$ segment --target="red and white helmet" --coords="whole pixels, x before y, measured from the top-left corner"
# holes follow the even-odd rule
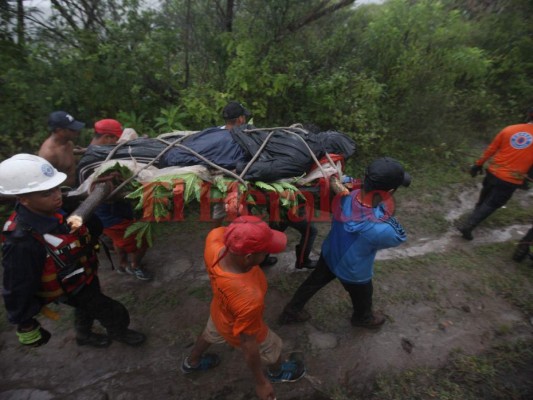
[[[66,174],[59,172],[46,160],[35,155],[20,153],[0,163],[0,194],[5,195],[17,195],[48,190],[53,188],[59,185],[67,179]]]

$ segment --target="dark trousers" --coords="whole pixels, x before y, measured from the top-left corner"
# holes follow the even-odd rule
[[[533,225],[526,234],[520,241],[521,244],[533,245]]]
[[[84,336],[91,332],[92,327],[94,320],[98,320],[106,329],[110,336],[119,336],[125,332],[129,325],[130,321],[129,313],[123,304],[117,301],[112,299],[101,292],[99,281],[96,275],[90,284],[84,286],[81,291],[72,296],[70,296],[63,302],[75,308],[75,328],[79,336]]]
[[[279,231],[283,232],[289,227],[290,227],[296,230],[300,233],[300,239],[299,243],[296,248],[297,258],[299,259],[303,248],[303,261],[308,259],[313,247],[316,238],[318,233],[317,229],[313,223],[304,218],[300,221],[292,221],[288,219],[281,221],[277,222],[273,222],[270,224],[271,228]]]
[[[506,204],[510,199],[518,186],[502,180],[487,171],[486,175],[483,181],[483,186],[477,203],[474,210],[468,218],[465,227],[470,230],[474,229],[475,227],[499,208]]]
[[[299,287],[286,307],[288,311],[298,312],[302,310],[309,299],[323,287],[336,278],[329,268],[321,253],[316,267],[304,282]],[[358,322],[363,322],[372,318],[372,304],[373,288],[372,281],[362,284],[357,284],[347,283],[340,281],[344,288],[349,294],[352,302],[353,310],[352,320]]]

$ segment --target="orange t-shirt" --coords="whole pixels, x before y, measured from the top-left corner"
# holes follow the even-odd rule
[[[211,317],[218,331],[230,345],[237,347],[240,345],[240,333],[252,336],[255,335],[258,343],[262,343],[267,336],[268,328],[263,320],[264,300],[267,290],[267,279],[258,264],[245,273],[237,273],[227,272],[222,269],[218,262],[224,245],[223,241],[225,226],[213,230],[207,235],[204,255],[204,259],[211,283],[213,294],[213,298],[210,309]]]
[[[481,166],[485,162],[492,156],[492,160],[487,170],[500,179],[515,184],[522,184],[525,176],[533,165],[533,124],[522,124],[512,125],[505,128],[497,135],[476,164]]]

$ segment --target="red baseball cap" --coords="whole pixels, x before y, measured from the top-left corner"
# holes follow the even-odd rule
[[[112,135],[120,138],[123,131],[123,127],[117,120],[111,119],[103,119],[98,121],[94,125],[94,129],[95,133],[103,135]]]
[[[234,254],[243,255],[262,252],[273,253],[280,253],[286,248],[287,242],[287,238],[284,233],[272,229],[263,221],[259,218],[254,216],[240,216],[233,221],[226,229],[224,237],[224,243],[227,249]]]

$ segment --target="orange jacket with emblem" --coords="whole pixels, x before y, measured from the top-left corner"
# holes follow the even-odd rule
[[[523,183],[525,177],[529,170],[533,165],[533,123],[507,126],[499,133],[488,147],[482,156],[475,164],[481,166],[488,160],[492,158],[488,167],[488,171],[500,179],[504,181],[519,185]]]

